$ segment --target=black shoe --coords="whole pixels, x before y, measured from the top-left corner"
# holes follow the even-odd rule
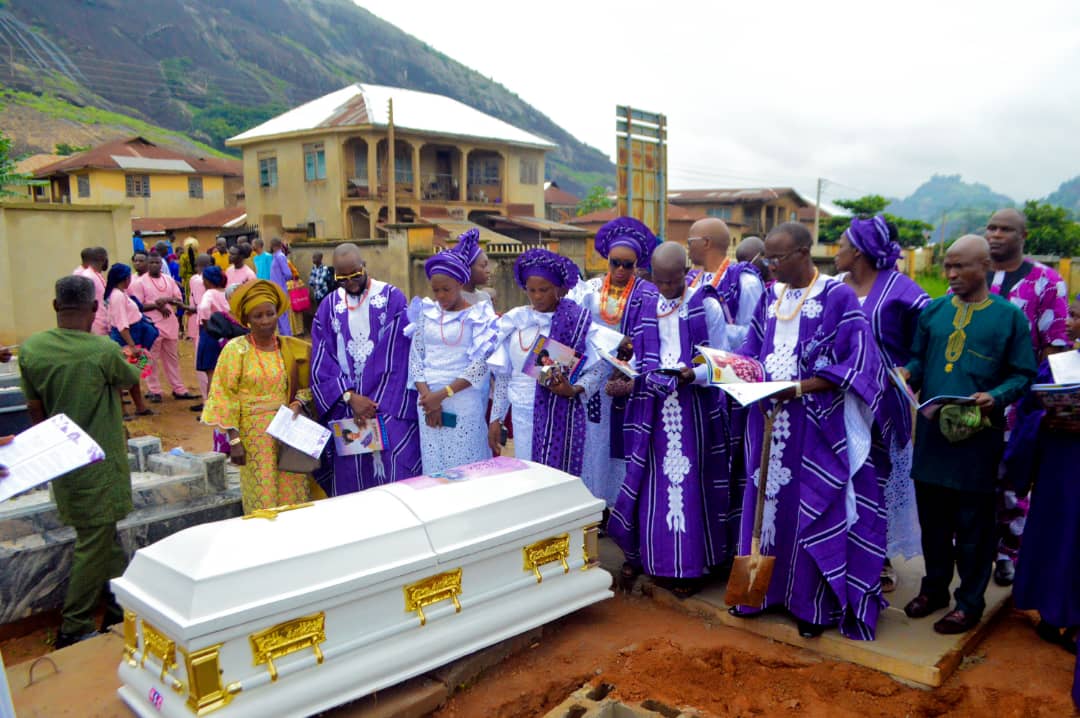
[[[204,407],[204,403],[198,403],[200,404],[193,405],[189,407],[189,410],[193,412],[201,412]]]
[[[923,618],[949,605],[948,597],[941,601],[933,601],[931,597],[924,594],[919,594],[906,605],[904,609],[905,614],[910,618],[918,619]]]
[[[994,582],[998,585],[1004,587],[1010,586],[1014,583],[1015,577],[1015,567],[1011,559],[997,559],[993,576]]]
[[[58,650],[75,644],[88,639],[101,635],[98,631],[91,631],[88,633],[80,635],[58,632],[53,646],[53,650]]]
[[[815,624],[797,619],[796,622],[800,636],[807,639],[820,637],[826,628],[824,625]]]
[[[149,402],[154,403],[162,403],[162,395],[157,393],[149,393],[144,396]]]
[[[181,394],[174,391],[172,395],[175,400],[196,400],[201,398],[201,396],[187,392]]]

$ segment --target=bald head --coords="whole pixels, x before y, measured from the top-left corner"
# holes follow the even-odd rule
[[[730,245],[730,232],[725,222],[719,218],[709,217],[697,221],[691,226],[688,237],[688,246],[691,263],[704,266],[707,271],[715,271],[727,255]]]
[[[1006,222],[1014,225],[1021,229],[1026,231],[1026,218],[1024,214],[1015,208],[1006,208],[994,212],[988,224],[999,222]]]
[[[352,258],[359,260],[361,259],[361,252],[359,247],[353,243],[343,243],[336,247],[333,254],[333,260],[336,266],[339,259]],[[317,253],[321,258],[321,253]]]
[[[943,263],[944,273],[953,294],[962,301],[969,302],[981,301],[987,297],[987,274],[991,265],[989,244],[985,238],[977,235],[968,234],[957,239],[947,250]]]
[[[736,247],[736,261],[741,262],[750,262],[759,257],[764,253],[764,241],[760,238],[756,236],[751,236],[743,239]]]
[[[652,280],[662,296],[668,299],[675,299],[681,296],[686,288],[687,253],[683,246],[674,242],[664,242],[657,247],[651,258]]]

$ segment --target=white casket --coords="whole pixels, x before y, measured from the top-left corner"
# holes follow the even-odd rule
[[[423,476],[342,497],[189,528],[138,551],[123,576],[111,582],[124,613],[125,654],[119,669],[121,698],[140,716],[277,716],[310,714],[379,690],[611,596],[611,577],[598,566],[598,529],[603,506],[576,477],[544,466],[507,457],[458,468],[437,477]]]

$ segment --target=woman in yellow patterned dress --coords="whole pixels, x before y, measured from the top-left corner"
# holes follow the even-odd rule
[[[272,281],[258,280],[243,284],[229,297],[232,314],[251,330],[251,334],[231,340],[221,351],[203,413],[203,422],[226,430],[229,440],[231,461],[241,467],[242,504],[246,515],[257,509],[309,501],[310,495],[306,475],[277,470],[278,442],[264,432],[279,407],[287,403],[295,412],[311,401],[310,382],[310,344],[302,340],[277,335],[277,319],[290,307],[287,295]]]

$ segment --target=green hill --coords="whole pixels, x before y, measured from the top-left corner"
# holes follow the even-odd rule
[[[592,183],[614,184],[614,167],[603,153],[578,141],[548,117],[511,92],[347,0],[153,0],[12,0],[0,4],[0,82],[7,88],[58,99],[65,104],[114,112],[176,132],[224,150],[223,140],[279,112],[359,80],[443,94],[557,143],[560,148],[549,155],[548,177],[581,194]],[[10,130],[18,150],[47,151],[53,147],[30,142]]]
[[[1064,208],[1071,212],[1074,218],[1080,218],[1080,175],[1062,183],[1056,191],[1047,196],[1045,201],[1050,204],[1056,205]]]
[[[950,239],[968,232],[981,231],[990,215],[997,209],[1016,206],[1016,202],[1010,197],[993,191],[985,184],[964,182],[959,175],[934,175],[922,184],[906,199],[893,200],[885,211],[903,218],[921,220],[934,225],[935,229],[931,238],[932,243],[940,242],[943,238]],[[944,236],[941,226],[943,215],[945,219]]]

